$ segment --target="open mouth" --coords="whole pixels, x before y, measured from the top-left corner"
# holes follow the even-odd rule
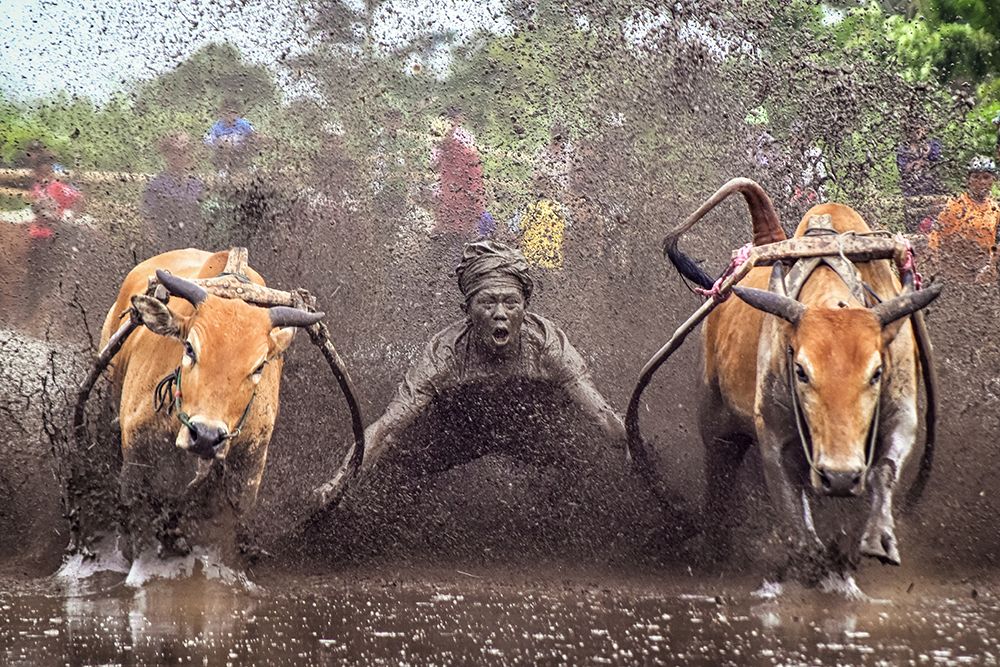
[[[492,336],[493,340],[496,344],[501,345],[505,344],[509,342],[510,336],[509,330],[505,327],[498,327],[494,329]]]

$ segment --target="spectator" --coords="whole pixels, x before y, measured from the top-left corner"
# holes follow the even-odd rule
[[[39,141],[33,141],[25,149],[24,162],[32,171],[32,183],[29,193],[29,197],[35,212],[34,220],[29,226],[29,236],[35,240],[54,237],[56,223],[82,209],[83,195],[79,190],[61,179],[59,175],[65,172],[55,170],[56,160],[55,155]]]
[[[153,227],[155,237],[165,250],[196,245],[201,240],[199,235],[203,232],[202,215],[202,205],[205,187],[203,181],[194,174],[192,170],[194,148],[192,138],[187,132],[178,131],[161,138],[159,149],[166,163],[166,168],[148,183],[143,195],[141,210],[144,217]]]
[[[464,242],[475,235],[477,224],[485,210],[485,192],[482,160],[473,136],[463,125],[463,116],[460,110],[453,108],[447,112],[450,127],[432,155],[432,163],[439,175],[435,220],[435,233],[456,237]]]
[[[251,123],[239,114],[236,102],[227,96],[220,107],[220,117],[211,127],[204,137],[204,144],[213,149],[213,162],[220,171],[220,175],[224,176],[245,166],[246,161],[251,153],[252,146],[256,137],[256,132]]]
[[[937,139],[927,137],[927,126],[917,120],[908,130],[906,141],[898,146],[896,159],[900,177],[900,184],[903,197],[940,194],[941,189],[936,170],[942,159],[942,143]]]
[[[1000,112],[992,119],[992,123],[997,136],[996,135],[995,151],[995,159],[1000,161]]]
[[[825,183],[829,178],[822,150],[817,144],[809,145],[804,139],[804,132],[800,129],[792,128],[792,155],[798,158],[798,172],[795,171],[795,165],[790,166],[792,170],[789,175],[791,195],[788,202],[793,205],[800,205],[804,210],[816,204],[826,201],[825,190]]]
[[[776,194],[785,188],[789,197],[791,193],[790,178],[787,182],[782,178],[787,169],[787,157],[782,143],[771,133],[768,113],[764,107],[760,106],[749,111],[744,120],[747,130],[745,137],[745,154],[749,161],[753,179],[762,185],[769,193]]]
[[[928,209],[923,201],[910,198],[938,195],[942,190],[936,170],[942,161],[942,146],[940,140],[927,137],[927,127],[922,121],[916,120],[909,125],[906,139],[897,149],[896,160],[899,173],[901,193],[906,200],[904,206],[906,227],[908,231],[928,232],[934,217],[934,212]]]
[[[972,265],[976,272],[976,279],[979,283],[996,277],[996,252],[998,224],[1000,220],[1000,206],[990,193],[996,180],[996,166],[994,160],[986,156],[977,156],[971,160],[967,170],[967,190],[948,201],[937,220],[937,229],[931,234],[929,245],[933,253],[949,253],[955,259]]]
[[[67,235],[64,222],[82,209],[83,195],[78,189],[60,179],[55,169],[56,159],[53,153],[38,141],[33,141],[26,147],[23,161],[32,171],[33,182],[29,191],[33,218],[28,227],[28,248],[25,260],[25,281],[24,310],[22,324],[29,327],[36,325],[36,317],[43,299],[53,290],[56,275],[64,268],[72,243],[60,238]]]
[[[531,264],[550,269],[561,269],[564,262],[563,246],[566,229],[570,224],[568,211],[565,204],[570,197],[570,184],[573,167],[573,150],[563,128],[559,125],[554,125],[550,134],[550,140],[539,152],[535,160],[534,171],[536,200],[526,208],[519,221],[522,252]]]

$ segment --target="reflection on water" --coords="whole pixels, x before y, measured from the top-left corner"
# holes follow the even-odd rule
[[[256,593],[239,592],[200,578],[154,584],[136,592],[116,583],[95,581],[64,587],[51,580],[24,583],[0,581],[0,663],[31,665],[82,664],[325,664],[347,662],[363,664],[491,663],[508,664],[634,664],[660,661],[712,664],[915,663],[957,664],[998,662],[1000,606],[995,596],[949,590],[882,604],[851,602],[818,593],[798,591],[765,603],[745,593],[717,594],[687,580],[682,585],[662,582],[611,587],[568,583],[513,584],[508,576],[486,576],[437,583],[402,583],[385,580],[270,576]]]

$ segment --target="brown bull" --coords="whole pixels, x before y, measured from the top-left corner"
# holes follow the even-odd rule
[[[216,548],[224,562],[234,557],[236,521],[255,504],[266,461],[268,445],[278,411],[282,355],[292,341],[296,327],[310,326],[323,316],[283,307],[263,308],[209,294],[190,279],[219,276],[226,264],[227,254],[190,249],[167,252],[139,264],[128,275],[102,327],[102,348],[133,307],[144,324],[129,337],[111,363],[112,382],[118,402],[122,447],[121,497],[127,513],[133,560],[155,547],[159,553],[187,553],[195,543]],[[146,294],[148,278],[155,275],[171,296],[167,305]],[[265,284],[260,275],[249,269],[246,277],[255,284]]]
[[[717,535],[726,536],[725,517],[730,513],[736,472],[749,444],[755,440],[760,448],[767,485],[777,506],[781,536],[812,563],[822,562],[823,548],[813,526],[807,490],[823,495],[856,496],[869,488],[870,510],[860,542],[860,553],[887,563],[900,564],[892,511],[893,491],[914,444],[918,428],[917,347],[909,316],[939,295],[940,286],[905,294],[888,260],[856,263],[862,283],[854,284],[832,265],[820,264],[799,283],[796,298],[787,296],[782,268],[753,268],[734,290],[741,298],[725,301],[707,317],[703,339],[704,373],[699,425],[706,449],[707,513],[721,525]],[[754,183],[740,178],[724,187],[711,201],[716,203],[732,192],[742,192],[750,205],[756,245],[785,239],[768,196]],[[820,219],[836,233],[871,231],[862,218],[849,206],[824,203],[809,210],[795,232],[802,237],[811,221]],[[712,206],[707,206],[666,239],[668,254],[681,273],[707,287],[712,281],[676,248],[677,237]],[[809,470],[807,482],[789,453],[801,449]],[[866,292],[882,302],[869,308]]]

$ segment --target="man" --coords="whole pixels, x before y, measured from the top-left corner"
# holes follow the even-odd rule
[[[163,250],[180,248],[198,245],[202,231],[202,203],[205,193],[204,182],[193,173],[194,152],[190,135],[182,130],[166,135],[159,143],[159,149],[166,163],[166,169],[149,182],[143,194],[141,210],[144,218],[152,225],[155,238]]]
[[[548,269],[558,270],[563,267],[564,259],[563,244],[566,230],[570,225],[567,203],[571,196],[571,182],[575,149],[569,142],[566,132],[561,125],[555,124],[551,129],[550,142],[539,151],[534,162],[536,200],[528,205],[520,218],[519,227],[521,246],[526,258],[533,265]]]
[[[467,244],[456,272],[466,318],[449,326],[431,339],[419,361],[410,368],[384,414],[366,429],[366,452],[362,468],[363,476],[378,466],[389,451],[402,446],[401,437],[434,400],[460,388],[465,393],[476,392],[487,401],[515,393],[505,389],[523,383],[540,383],[563,391],[591,422],[599,426],[609,438],[623,446],[626,438],[623,422],[593,385],[583,360],[562,331],[549,320],[526,310],[533,290],[527,260],[518,250],[496,241],[484,240]],[[457,451],[429,451],[403,452],[403,457],[412,459],[416,475],[441,471],[496,451],[505,437],[483,424],[466,423],[467,430],[478,436],[475,446]],[[348,477],[344,469],[321,490],[324,503],[337,499]],[[493,388],[481,392],[484,383]]]
[[[435,232],[439,234],[457,236],[467,241],[473,234],[475,225],[485,209],[485,191],[482,160],[471,133],[464,128],[461,110],[451,108],[447,114],[450,126],[445,136],[433,152],[432,161],[438,172],[439,178],[435,217]]]
[[[233,99],[225,98],[220,108],[220,117],[211,127],[205,136],[204,143],[209,146],[214,147],[229,145],[233,147],[239,146],[249,141],[255,132],[252,125],[247,119],[240,116],[237,110],[237,105]]]
[[[32,170],[33,182],[28,193],[34,218],[27,228],[28,242],[24,277],[26,289],[23,303],[22,324],[30,329],[37,325],[43,300],[55,289],[59,272],[65,269],[65,264],[73,255],[75,230],[65,222],[83,209],[84,197],[80,190],[60,178],[61,172],[56,171],[56,156],[40,142],[34,140],[25,149],[25,162]]]
[[[238,114],[236,100],[226,97],[220,108],[220,117],[210,128],[204,137],[203,142],[213,150],[212,160],[221,177],[226,177],[246,167],[246,163],[252,153],[252,145],[257,138],[256,132],[250,121]]]
[[[990,157],[977,156],[971,160],[967,172],[967,190],[947,203],[938,217],[937,228],[930,236],[929,243],[931,249],[935,254],[949,252],[949,266],[957,262],[968,264],[968,268],[974,271],[976,282],[990,281],[996,276],[996,243],[998,224],[1000,220],[1000,207],[990,194],[996,179],[996,165]]]
[[[24,161],[32,171],[32,184],[29,191],[29,197],[36,217],[29,226],[28,235],[33,239],[49,239],[55,234],[54,227],[55,223],[62,220],[69,212],[79,212],[83,203],[83,195],[78,189],[59,178],[59,174],[56,170],[56,156],[39,141],[33,141],[26,147]]]
[[[938,171],[943,161],[942,142],[936,138],[928,137],[928,129],[924,120],[918,117],[913,117],[907,126],[905,139],[897,148],[896,161],[899,174],[901,194],[904,198],[904,219],[907,231],[927,233],[932,227],[936,212],[933,205],[928,205],[928,198],[941,193]]]

